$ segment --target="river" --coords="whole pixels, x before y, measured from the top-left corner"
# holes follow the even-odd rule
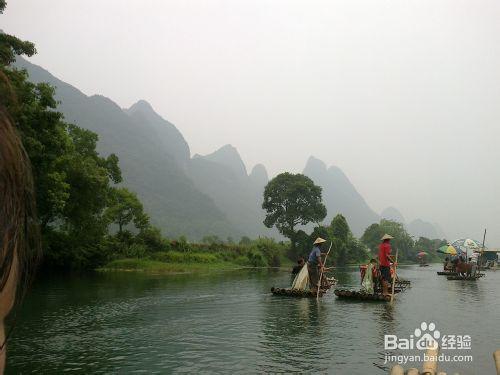
[[[410,266],[400,268],[400,276],[411,281],[413,287],[397,295],[395,304],[339,301],[331,291],[318,302],[314,299],[301,299],[271,296],[270,287],[289,285],[290,277],[287,272],[268,270],[239,270],[196,275],[149,275],[138,273],[110,273],[38,280],[17,315],[17,324],[8,348],[7,373],[195,373],[199,372],[216,373],[313,372],[339,374],[385,374],[390,365],[384,363],[384,334],[393,334],[407,339],[423,321],[434,322],[441,335],[471,335],[471,350],[447,350],[453,354],[473,355],[472,363],[452,362],[442,365],[450,373],[456,370],[463,374],[495,374],[492,351],[500,347],[500,303],[498,292],[500,272],[487,271],[486,277],[476,282],[449,281],[443,276],[437,276],[438,265],[423,268]],[[359,287],[359,273],[354,267],[333,272],[342,286]],[[403,349],[390,354],[407,354]]]

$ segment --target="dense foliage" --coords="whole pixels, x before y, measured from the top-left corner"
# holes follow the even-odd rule
[[[390,220],[382,219],[379,223],[375,223],[366,228],[361,240],[371,251],[373,255],[377,254],[381,237],[386,233],[391,235],[395,238],[391,242],[394,255],[397,250],[399,261],[408,261],[412,262],[416,261],[417,252],[424,251],[428,253],[427,261],[439,260],[436,251],[440,246],[447,244],[445,240],[436,239],[432,240],[422,237],[415,241],[412,237],[406,230],[403,224]]]
[[[296,257],[301,256],[306,257],[312,249],[313,243],[317,237],[321,237],[327,240],[324,249],[325,253],[331,244],[332,248],[327,261],[328,265],[333,265],[341,266],[349,264],[365,262],[369,256],[368,251],[365,245],[357,239],[353,235],[344,216],[338,213],[332,220],[329,226],[319,226],[315,227],[311,234],[307,235],[303,230],[299,231],[298,236],[299,240],[296,247],[291,255]]]

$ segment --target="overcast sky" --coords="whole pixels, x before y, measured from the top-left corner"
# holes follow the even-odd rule
[[[396,206],[408,220],[417,218],[439,223],[450,237],[471,237],[481,239],[483,229],[487,226],[489,245],[500,246],[500,1],[422,0],[268,1],[66,0],[9,0],[5,15],[0,16],[0,29],[36,43],[38,54],[30,60],[90,95],[99,92],[126,108],[141,98],[149,101],[160,114],[178,127],[195,153],[207,154],[227,143],[236,146],[249,169],[257,163],[264,163],[271,175],[284,171],[302,171],[308,156],[313,155],[344,170],[371,207],[379,212],[388,206]]]

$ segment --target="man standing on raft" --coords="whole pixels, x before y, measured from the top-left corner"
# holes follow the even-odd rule
[[[314,246],[308,258],[308,264],[307,262],[310,284],[310,288],[313,293],[316,293],[319,285],[319,278],[320,270],[323,268],[323,264],[321,256],[322,255],[321,250],[321,245],[327,241],[322,238],[318,237],[313,244]]]
[[[390,264],[395,261],[391,255],[391,247],[390,240],[395,238],[388,234],[386,234],[381,238],[381,242],[379,246],[379,266],[382,279],[382,287],[383,295],[389,295],[388,289],[390,284],[392,280],[390,269]]]

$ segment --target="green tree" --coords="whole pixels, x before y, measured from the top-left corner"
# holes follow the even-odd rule
[[[123,228],[131,223],[140,231],[142,231],[149,227],[149,219],[148,215],[144,213],[143,206],[136,194],[125,188],[116,188],[112,190],[109,205],[106,211],[105,215],[111,223],[118,225],[118,231],[119,235],[123,232]]]
[[[333,236],[343,241],[343,242],[347,242],[348,238],[351,233],[349,226],[346,219],[345,218],[342,214],[337,214],[332,220],[330,226],[332,233]]]
[[[32,56],[37,52],[33,43],[21,40],[11,35],[0,32],[0,65],[5,66],[10,64],[15,61],[15,55],[21,55]],[[3,14],[6,6],[6,0],[0,0],[0,14]]]
[[[311,222],[319,222],[326,217],[326,208],[322,202],[321,187],[315,185],[311,179],[301,174],[292,174],[287,172],[278,175],[269,182],[265,188],[264,193],[264,200],[262,207],[267,213],[264,221],[264,225],[269,228],[276,226],[279,232],[291,240],[292,246],[294,249],[296,240],[296,227],[299,225],[305,225]]]
[[[348,246],[349,245],[348,240],[352,235],[349,227],[347,221],[343,215],[337,214],[332,220],[330,226],[330,232],[332,236],[332,248],[334,252],[335,257],[337,265],[345,265],[348,261],[348,255],[349,251]]]

